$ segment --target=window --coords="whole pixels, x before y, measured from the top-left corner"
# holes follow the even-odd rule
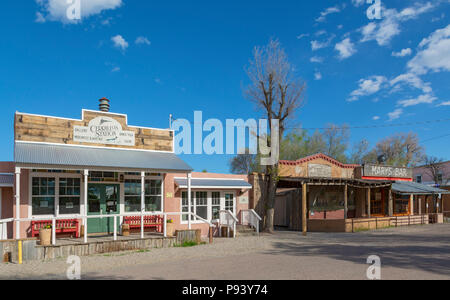
[[[422,175],[417,175],[416,178],[416,182],[418,183],[422,183]]]
[[[89,181],[94,182],[118,182],[119,180],[119,173],[113,172],[92,171],[91,171],[89,174]]]
[[[81,180],[78,178],[59,178],[59,214],[80,214],[80,192]]]
[[[441,173],[437,175],[437,182],[438,180],[437,184],[441,185],[443,181],[443,177],[442,173]]]
[[[409,195],[395,195],[394,206],[394,214],[399,215],[407,214],[409,213],[409,209],[410,197]]]
[[[371,193],[371,214],[376,215],[384,215],[384,208],[382,192],[381,190],[377,190],[377,191],[372,190]]]
[[[49,215],[55,213],[55,178],[33,177],[32,180],[32,215]]]
[[[219,219],[220,217],[220,192],[212,192],[212,219],[215,220]]]
[[[149,212],[153,212],[162,211],[161,202],[162,204],[161,198],[162,200],[162,181],[160,180],[146,180],[145,183],[145,210]]]
[[[145,180],[145,211],[149,212],[162,211],[162,180]],[[126,179],[125,182],[125,212],[139,212],[141,209],[141,180],[137,179]]]
[[[225,210],[228,210],[234,213],[234,195],[232,194],[225,194]]]
[[[206,220],[208,219],[208,197],[207,192],[196,192],[196,198],[195,196],[196,201],[195,214],[200,217]]]
[[[182,212],[187,213],[185,212],[189,212],[189,206],[188,197],[188,193],[185,191],[183,191],[182,194]],[[183,215],[182,217],[182,221],[188,221],[188,217],[187,215]],[[191,201],[195,200],[194,199],[194,194],[195,193],[191,192]],[[193,204],[191,207],[191,211],[193,212],[194,211]]]

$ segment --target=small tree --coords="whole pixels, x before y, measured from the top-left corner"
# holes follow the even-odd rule
[[[304,102],[304,93],[306,85],[301,79],[294,76],[292,69],[285,52],[278,40],[271,39],[267,45],[263,47],[255,47],[250,65],[246,70],[248,76],[251,82],[245,90],[245,94],[248,99],[253,102],[269,121],[269,130],[272,134],[271,120],[276,118],[279,122],[279,141],[270,140],[269,143],[278,142],[278,146],[283,137],[286,125],[289,119],[294,117],[297,111]],[[274,205],[278,179],[278,164],[265,167],[266,189],[264,193],[262,193],[266,211],[265,226],[266,231],[273,232]]]
[[[433,180],[436,185],[440,185],[444,179],[444,165],[442,164],[444,160],[433,156],[426,156],[424,159],[425,166],[426,172]]]

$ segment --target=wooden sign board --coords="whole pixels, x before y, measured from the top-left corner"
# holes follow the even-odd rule
[[[173,131],[164,129],[153,129],[141,127],[129,126],[127,123],[127,115],[109,113],[98,111],[83,110],[81,120],[42,116],[20,113],[16,113],[15,118],[15,141],[22,141],[72,145],[95,146],[115,148],[133,149],[174,152],[173,145],[174,136]]]
[[[363,166],[363,176],[366,177],[370,177],[393,178],[402,178],[409,179],[413,177],[413,173],[412,169],[406,168],[387,166],[379,165],[367,164]]]

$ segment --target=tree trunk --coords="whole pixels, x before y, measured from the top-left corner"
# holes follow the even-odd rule
[[[274,216],[275,210],[274,212],[275,201],[277,186],[277,182],[274,178],[272,174],[268,174],[268,185],[267,183],[265,202],[266,214],[265,231],[271,233],[275,232],[274,231]]]

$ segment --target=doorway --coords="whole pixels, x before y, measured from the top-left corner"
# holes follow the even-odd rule
[[[88,215],[111,215],[118,214],[120,194],[120,185],[116,184],[88,184]],[[104,233],[109,234],[114,232],[114,222],[113,218],[90,218],[88,221],[88,233]]]

